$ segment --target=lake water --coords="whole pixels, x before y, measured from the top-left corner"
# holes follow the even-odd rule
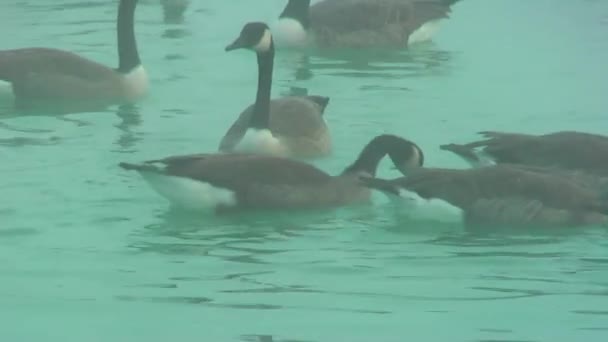
[[[215,151],[222,135],[240,111],[255,99],[256,59],[247,51],[225,53],[223,48],[236,37],[245,21],[274,20],[285,1],[218,0],[192,1],[183,23],[165,23],[158,0],[141,1],[136,14],[136,30],[141,56],[151,78],[151,94],[134,108],[64,115],[3,115],[0,125],[0,341],[420,341],[605,341],[608,337],[608,235],[605,229],[544,233],[469,233],[460,227],[421,225],[397,219],[384,196],[374,196],[374,205],[326,212],[226,217],[204,217],[175,212],[135,174],[118,169],[117,164],[192,152]],[[416,141],[426,153],[427,166],[466,167],[461,160],[437,148],[441,143],[470,141],[480,129],[541,133],[565,129],[605,133],[608,126],[608,2],[603,0],[463,0],[453,8],[452,18],[444,23],[433,41],[402,52],[335,53],[305,57],[293,51],[277,52],[273,95],[305,92],[332,97],[325,114],[334,136],[335,154],[315,164],[331,173],[339,172],[373,136],[387,131]],[[68,49],[112,66],[116,63],[114,20],[117,1],[47,0],[1,0],[0,7],[1,48],[47,46]],[[396,176],[385,163],[379,173],[384,177]]]

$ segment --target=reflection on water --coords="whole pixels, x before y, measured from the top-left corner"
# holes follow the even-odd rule
[[[114,126],[119,130],[119,134],[116,140],[115,144],[119,146],[121,152],[132,152],[137,142],[141,141],[143,139],[143,135],[135,133],[133,130],[142,124],[142,119],[138,105],[122,105],[117,108],[116,114],[120,120],[120,122]]]
[[[314,77],[314,73],[322,73],[323,75],[362,78],[360,77],[387,79],[396,79],[435,76],[444,76],[450,72],[450,63],[453,57],[453,52],[442,50],[430,43],[403,50],[351,51],[347,50],[311,51],[306,52],[296,51],[290,51],[278,57],[282,63],[292,65],[295,80],[308,80]]]
[[[190,4],[190,0],[160,0],[161,6],[162,6],[164,22],[168,24],[178,24],[184,22],[184,14]]]
[[[399,218],[384,205],[315,212],[261,213],[212,217],[174,210],[135,174],[126,174],[115,165],[129,153],[137,160],[209,148],[253,92],[256,77],[250,55],[227,57],[221,49],[245,21],[277,16],[265,10],[269,2],[189,1],[187,9],[167,10],[164,0],[139,0],[137,34],[153,86],[151,96],[138,105],[79,111],[69,116],[50,108],[29,113],[0,109],[0,180],[0,300],[3,340],[87,340],[68,336],[94,334],[100,340],[166,341],[181,335],[211,341],[275,342],[436,340],[441,341],[542,341],[601,340],[608,330],[607,229],[542,231],[471,231],[459,226],[423,225]],[[593,9],[595,16],[577,15],[580,26],[563,26],[563,17],[548,15],[555,12],[586,14],[585,3],[607,8],[604,1],[561,2],[499,1],[464,1],[442,32],[442,39],[401,51],[277,51],[274,94],[331,96],[329,118],[338,148],[325,169],[332,174],[351,161],[368,138],[385,130],[421,135],[431,145],[449,135],[474,131],[477,125],[495,125],[495,121],[480,123],[470,109],[492,112],[520,130],[529,113],[552,112],[551,119],[537,123],[545,131],[572,120],[553,112],[556,95],[566,94],[568,109],[598,127],[604,102],[595,90],[602,89],[605,42],[598,34],[605,12]],[[15,34],[4,35],[7,47],[50,43],[115,65],[114,17],[117,1],[56,1],[18,0],[0,4]],[[520,14],[517,25],[507,16],[487,16],[505,8]],[[545,30],[528,30],[538,26],[532,9],[543,9]],[[423,115],[404,115],[391,109],[411,105]],[[481,27],[488,29],[486,42],[468,38]],[[438,125],[448,114],[458,125]],[[521,101],[523,91],[535,94],[533,101]],[[514,37],[507,45],[497,37]],[[227,323],[231,330],[219,331]]]

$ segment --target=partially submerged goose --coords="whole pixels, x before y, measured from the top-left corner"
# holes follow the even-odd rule
[[[237,49],[250,49],[256,53],[258,64],[258,83],[255,103],[244,110],[230,128],[220,142],[219,150],[225,152],[251,152],[277,156],[301,158],[314,158],[326,156],[331,153],[331,140],[329,130],[323,116],[329,98],[320,96],[292,96],[271,100],[271,94],[274,54],[274,45],[272,36],[268,27],[265,23],[253,22],[245,25],[237,39],[225,48],[227,52]]]
[[[577,171],[583,171],[590,174],[608,176],[608,137],[600,135],[569,131],[563,131],[542,135],[533,135],[486,131],[481,133],[485,139],[461,145],[457,144],[442,145],[441,149],[453,152],[469,162],[474,166],[505,163]]]
[[[440,21],[448,18],[451,11],[451,6],[459,0],[323,0],[311,6],[309,0],[289,0],[273,30],[277,39],[277,44],[293,47],[300,47],[315,46],[321,48],[350,48],[395,47],[400,48],[416,43],[430,40],[439,27]]]
[[[399,198],[410,207],[405,210],[411,211],[411,216],[431,220],[441,219],[454,222],[463,220],[468,223],[489,223],[519,225],[561,226],[608,223],[608,202],[605,195],[563,177],[510,165],[496,165],[470,169],[462,169],[421,168],[411,171],[407,176],[391,180],[387,180],[370,177],[362,177],[362,182],[367,186],[381,191],[394,198]]]
[[[374,176],[379,163],[388,154],[395,166],[403,172],[422,164],[422,156],[417,146],[402,138],[392,135],[380,135],[371,140],[364,148],[355,161],[338,175],[332,176],[309,164],[294,159],[252,154],[205,154],[178,156],[149,161],[140,164],[120,163],[123,169],[137,171],[149,184],[153,189],[176,206],[197,210],[209,210],[217,212],[238,209],[297,209],[334,207],[347,204],[368,201],[370,196],[370,190],[360,184],[359,177],[363,175]]]
[[[137,0],[121,0],[118,7],[117,24],[117,38],[119,62],[118,68],[114,69],[90,60],[71,52],[52,48],[28,48],[0,51],[0,80],[9,83],[16,106],[25,107],[29,105],[51,103],[66,104],[78,102],[90,102],[96,105],[105,105],[136,102],[147,92],[148,84],[147,75],[141,63],[134,32],[134,16]]]

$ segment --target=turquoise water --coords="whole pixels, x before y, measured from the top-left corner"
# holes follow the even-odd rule
[[[67,115],[3,116],[0,120],[0,341],[592,341],[604,341],[608,336],[608,246],[606,230],[592,229],[562,233],[469,233],[458,227],[420,225],[398,220],[380,194],[373,206],[324,212],[211,218],[175,212],[138,177],[116,167],[119,161],[136,161],[183,153],[213,151],[237,114],[255,98],[256,60],[248,51],[225,53],[222,48],[236,37],[245,21],[274,19],[281,9],[284,1],[217,0],[193,1],[182,24],[165,24],[158,1],[141,1],[137,11],[137,34],[143,61],[151,77],[151,95],[136,107]],[[334,137],[335,155],[316,164],[334,174],[348,164],[371,137],[383,132],[395,133],[416,141],[426,152],[427,166],[464,167],[465,163],[437,148],[441,143],[470,141],[476,131],[490,129],[538,133],[566,129],[604,133],[608,124],[608,2],[600,0],[464,0],[454,8],[452,19],[444,24],[433,42],[405,52],[334,53],[306,57],[291,51],[277,54],[273,95],[301,92],[332,96],[326,115]],[[1,48],[48,46],[65,48],[114,66],[116,62],[114,22],[115,1],[7,0],[0,1]],[[379,175],[396,176],[384,163]]]

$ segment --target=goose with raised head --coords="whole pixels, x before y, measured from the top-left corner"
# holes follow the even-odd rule
[[[123,169],[137,171],[155,191],[178,207],[219,212],[243,209],[303,209],[328,208],[369,201],[371,191],[360,184],[359,177],[365,175],[374,176],[381,160],[388,155],[396,167],[403,172],[422,164],[422,156],[417,146],[406,140],[397,136],[384,134],[376,137],[366,144],[356,160],[338,175],[332,176],[305,162],[287,158],[255,154],[205,154],[178,156],[149,161],[140,164],[120,163]]]
[[[322,0],[310,6],[311,0],[289,0],[273,29],[278,45],[292,47],[343,48],[402,48],[409,45],[430,40],[438,29],[440,25],[440,21],[448,18],[453,4],[460,0]]]
[[[144,96],[148,89],[148,78],[140,60],[134,30],[134,18],[137,0],[120,0],[117,17],[117,40],[119,64],[116,70],[71,52],[52,48],[34,47],[0,51],[0,80],[8,83],[9,89],[12,94],[11,98],[17,106],[24,107],[36,104],[56,103],[60,104],[81,103],[92,103],[103,106],[107,105],[136,102]]]
[[[394,199],[406,204],[405,213],[424,220],[440,220],[453,222],[490,223],[493,216],[497,224],[556,226],[608,223],[608,203],[606,193],[583,186],[579,182],[548,172],[543,172],[539,169],[530,169],[509,165],[496,165],[469,169],[420,168],[411,171],[404,177],[388,180],[365,176],[361,180],[366,186],[382,191]]]
[[[571,131],[562,131],[541,135],[522,134],[488,131],[480,132],[485,139],[465,144],[450,144],[442,145],[441,149],[455,153],[474,166],[510,163],[535,167],[552,168],[558,170],[581,171],[593,175],[608,176],[608,137],[601,135]]]
[[[226,52],[238,49],[248,49],[256,52],[258,65],[258,84],[255,102],[243,111],[227,132],[220,142],[219,150],[225,152],[245,152],[266,154],[276,156],[291,157],[308,159],[326,156],[331,153],[331,140],[328,127],[323,116],[326,107],[329,101],[329,97],[317,96],[292,96],[275,99],[271,99],[271,94],[274,54],[274,45],[272,36],[267,25],[261,22],[253,22],[245,24],[238,38],[232,43],[226,47]]]

